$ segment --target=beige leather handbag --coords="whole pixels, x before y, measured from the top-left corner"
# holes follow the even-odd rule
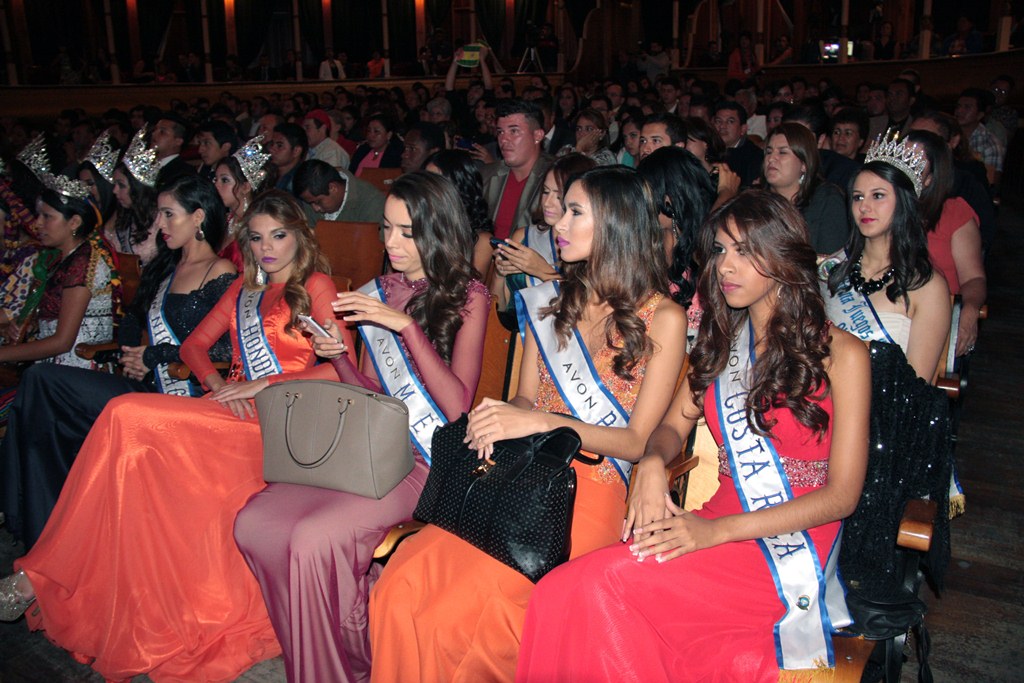
[[[272,384],[257,394],[255,400],[262,432],[265,481],[299,484],[331,489],[379,499],[388,493],[412,470],[414,463],[408,428],[408,409],[401,400],[335,381],[313,380],[295,380]]]

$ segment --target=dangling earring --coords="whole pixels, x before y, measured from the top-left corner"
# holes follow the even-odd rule
[[[258,270],[255,278],[256,284],[262,286],[266,284],[267,280],[267,274],[261,266],[257,266]]]
[[[802,187],[804,183],[806,175],[803,171],[799,178],[798,184]]]
[[[205,240],[206,236],[201,226],[200,228],[196,230],[195,237],[196,240],[201,242]]]

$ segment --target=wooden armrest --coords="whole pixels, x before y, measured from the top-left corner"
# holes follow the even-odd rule
[[[75,346],[75,351],[78,356],[86,360],[93,360],[97,353],[105,351],[116,351],[121,347],[115,342],[108,342],[106,343],[96,344],[80,343]]]
[[[417,532],[425,526],[425,523],[418,521],[408,521],[399,524],[391,528],[384,540],[378,545],[373,554],[373,559],[382,559],[389,556],[403,539]]]
[[[666,475],[670,485],[680,477],[694,469],[699,463],[699,458],[692,454],[682,452],[665,467]]]
[[[173,379],[182,380],[188,380],[192,373],[190,367],[182,362],[173,362],[168,364],[168,373]],[[219,371],[228,369],[231,364],[221,361],[213,363],[213,367]]]
[[[930,547],[933,531],[933,523],[937,510],[935,501],[920,499],[914,499],[907,503],[898,529],[897,544],[901,547],[926,552]]]
[[[984,320],[988,318],[988,308],[987,304],[983,304],[979,310],[978,317],[980,320]]]
[[[935,386],[943,390],[950,399],[958,399],[961,389],[961,383],[959,373],[952,374],[938,377],[935,382]]]

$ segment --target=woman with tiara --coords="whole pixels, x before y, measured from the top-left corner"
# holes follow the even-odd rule
[[[156,179],[160,168],[156,161],[156,151],[152,148],[146,149],[145,138],[146,126],[142,127],[136,134],[121,160],[112,173],[113,190],[118,206],[117,212],[112,228],[107,230],[106,238],[118,253],[139,255],[140,265],[148,263],[156,254],[156,231],[152,227],[156,211]]]
[[[923,189],[923,175],[926,165],[924,152],[894,136],[881,138],[870,146],[863,167],[854,179],[849,198],[850,213],[855,226],[845,251],[826,259],[820,267],[827,276],[826,309],[832,323],[866,341],[882,341],[898,345],[918,376],[930,381],[935,371],[951,320],[949,291],[943,276],[932,267],[918,200]]]
[[[264,167],[271,155],[262,149],[263,136],[259,135],[250,140],[233,154],[217,163],[214,169],[213,182],[227,212],[228,233],[220,247],[220,255],[241,267],[242,259],[236,238],[248,208],[267,176]]]
[[[154,228],[160,232],[156,256],[142,274],[139,291],[117,328],[123,352],[121,375],[50,364],[35,364],[22,374],[17,396],[11,407],[8,431],[0,447],[0,466],[3,472],[0,496],[8,530],[30,550],[40,535],[87,433],[109,400],[128,392],[157,392],[186,396],[199,394],[197,384],[174,379],[168,373],[168,363],[180,361],[180,345],[223,294],[237,275],[232,263],[218,258],[211,245],[220,244],[225,233],[224,212],[211,184],[192,175],[173,181],[158,197],[158,212]],[[230,346],[225,336],[210,350],[213,360],[229,360]],[[150,340],[142,346],[143,327]]]
[[[15,564],[16,573],[0,581],[0,619],[15,620],[31,606],[28,623],[109,679],[122,680],[146,672],[155,680],[193,681],[232,680],[255,663],[280,653],[258,585],[231,538],[235,516],[247,499],[263,487],[261,435],[251,398],[269,383],[296,378],[336,377],[330,365],[315,366],[312,345],[298,328],[297,316],[304,313],[322,321],[332,317],[336,291],[302,210],[292,196],[272,190],[253,202],[240,233],[246,269],[182,345],[181,357],[210,392],[206,399],[138,392],[110,400],[84,442],[55,507],[35,547]],[[226,331],[232,341],[232,366],[225,380],[210,362],[208,351]]]

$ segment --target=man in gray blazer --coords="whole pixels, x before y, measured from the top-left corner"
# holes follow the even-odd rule
[[[518,99],[510,99],[499,102],[496,111],[496,137],[502,159],[482,167],[483,191],[495,228],[495,238],[506,239],[516,228],[529,225],[544,179],[553,159],[542,151],[541,143],[545,134],[542,111],[535,103]]]

